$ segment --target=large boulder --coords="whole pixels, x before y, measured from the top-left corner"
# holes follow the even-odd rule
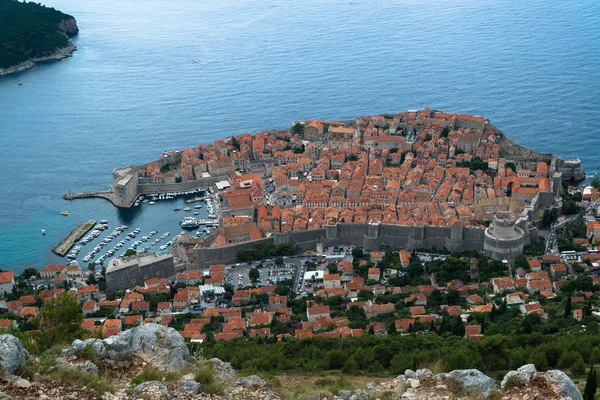
[[[224,362],[217,358],[213,358],[208,361],[212,364],[214,373],[216,380],[227,383],[232,383],[237,380],[237,375],[234,368],[232,367],[230,363]]]
[[[468,369],[466,370],[456,370],[449,373],[449,375],[465,388],[469,390],[475,390],[480,392],[483,394],[487,394],[491,390],[495,389],[495,385],[493,379],[484,374],[480,371],[475,369]]]
[[[29,358],[29,354],[25,349],[19,339],[10,334],[2,334],[0,337],[0,369],[6,374],[11,374],[20,367],[25,364],[26,360]]]
[[[577,387],[569,377],[563,372],[559,370],[551,370],[539,375],[544,376],[547,381],[551,383],[555,386],[557,392],[567,400],[583,400],[582,394]]]
[[[178,393],[189,395],[194,395],[200,393],[202,390],[202,385],[194,380],[194,374],[188,374],[181,377],[178,382],[178,387],[176,391]]]
[[[522,366],[515,371],[509,371],[504,377],[501,383],[501,389],[506,391],[507,385],[512,378],[522,383],[529,383],[531,379],[537,372],[536,368],[534,364],[528,364],[523,366]]]
[[[103,340],[90,339],[85,341],[75,340],[70,348],[77,354],[90,345],[105,366],[119,366],[128,365],[133,355],[138,355],[157,369],[175,371],[185,367],[190,356],[189,351],[182,336],[175,329],[151,323],[127,330]]]

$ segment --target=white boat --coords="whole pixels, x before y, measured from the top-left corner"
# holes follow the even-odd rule
[[[45,235],[46,233],[45,229],[42,229],[41,233],[42,231],[42,235]]]
[[[147,204],[152,205],[156,204],[155,203],[154,201],[151,201]]]

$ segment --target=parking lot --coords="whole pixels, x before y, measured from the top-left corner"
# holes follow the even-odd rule
[[[294,278],[295,271],[297,266],[293,263],[285,262],[284,265],[277,266],[273,260],[266,260],[263,262],[254,262],[241,264],[237,264],[229,269],[226,274],[226,282],[236,288],[251,286],[252,283],[249,277],[249,273],[252,268],[258,268],[260,275],[256,283],[259,286],[275,285],[280,282]]]

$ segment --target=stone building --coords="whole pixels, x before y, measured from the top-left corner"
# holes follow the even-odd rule
[[[506,217],[496,217],[490,226],[485,229],[484,244],[484,249],[485,255],[494,259],[499,259],[514,260],[523,250],[525,239],[525,233],[521,228],[516,225],[516,219],[510,215]]]
[[[169,278],[175,276],[175,268],[173,255],[169,254],[163,255],[158,255],[155,253],[149,253],[140,256],[122,257],[118,257],[111,260],[106,271],[106,287],[107,291],[117,291],[135,287],[137,285],[143,285],[144,281],[153,278]]]

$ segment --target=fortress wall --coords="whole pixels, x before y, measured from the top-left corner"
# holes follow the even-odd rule
[[[393,249],[440,248],[446,248],[451,251],[484,250],[484,229],[472,227],[445,227],[423,226],[406,226],[381,224],[377,227],[366,224],[338,223],[333,226],[327,226],[321,229],[293,232],[275,233],[270,237],[255,241],[241,243],[220,248],[199,248],[194,250],[199,263],[198,268],[205,268],[212,264],[222,263],[229,264],[237,262],[236,256],[239,251],[247,249],[258,243],[272,243],[278,245],[286,243],[293,243],[300,252],[316,249],[317,243],[321,242],[326,246],[349,245],[361,246],[368,250],[377,250],[382,246],[388,246]],[[377,233],[369,237],[369,233]]]
[[[213,177],[195,180],[177,183],[151,184],[137,184],[138,194],[144,194],[142,195],[150,194],[183,191],[192,189],[209,187],[219,181],[228,179],[226,177]]]

